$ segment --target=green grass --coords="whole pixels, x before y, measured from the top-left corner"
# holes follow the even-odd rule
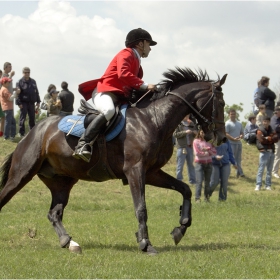
[[[138,226],[134,213],[132,200],[128,186],[123,186],[120,180],[97,183],[79,181],[72,191],[69,203],[65,211],[64,224],[68,232],[82,247],[83,254],[77,255],[59,247],[58,239],[46,216],[51,202],[50,193],[40,180],[36,177],[16,195],[0,212],[0,278],[46,278],[123,278],[178,278],[221,278],[280,278],[280,268],[278,264],[280,256],[279,215],[280,188],[277,179],[273,179],[273,192],[265,191],[255,192],[255,176],[258,165],[258,152],[256,147],[243,145],[243,167],[246,178],[235,178],[233,169],[229,181],[228,199],[225,203],[218,202],[218,190],[213,195],[210,203],[193,204],[193,223],[179,245],[175,246],[170,234],[171,230],[179,224],[179,207],[182,202],[181,196],[177,192],[147,186],[146,197],[149,218],[148,223],[151,242],[159,253],[157,256],[148,256],[139,251],[135,236]],[[16,143],[5,142],[0,139],[0,160],[15,149]],[[175,176],[175,151],[169,163],[165,166],[164,170]],[[28,229],[36,229],[37,234],[32,240],[28,235]],[[186,170],[184,176],[187,180]]]

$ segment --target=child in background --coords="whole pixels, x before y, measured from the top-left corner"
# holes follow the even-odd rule
[[[0,90],[0,96],[1,106],[5,116],[5,118],[4,140],[12,139],[10,141],[14,141],[15,136],[16,132],[16,122],[14,116],[14,106],[13,102],[17,95],[15,91],[14,94],[10,93],[8,89],[9,85],[12,80],[8,77],[4,77],[0,79],[0,82],[2,86]]]
[[[266,116],[266,106],[265,104],[261,104],[260,106],[259,104],[259,112],[256,117],[256,124],[259,128],[263,123],[262,122],[264,117]]]
[[[48,101],[48,115],[50,116],[59,115],[59,113],[61,109],[61,105],[60,100],[57,99],[57,98],[59,91],[55,90],[57,89],[52,89],[49,94],[50,94],[51,97]]]
[[[215,156],[217,153],[215,147],[210,143],[205,141],[204,136],[204,132],[200,129],[193,143],[193,147],[195,156],[195,168],[196,180],[195,201],[200,203],[201,192],[203,180],[204,180],[204,193],[205,201],[209,201],[210,193],[210,181],[212,170],[212,156]]]
[[[276,133],[270,125],[270,117],[264,116],[262,125],[257,131],[257,143],[256,145],[260,153],[259,158],[259,165],[256,180],[256,186],[255,191],[260,191],[262,184],[262,179],[265,167],[267,170],[266,172],[265,187],[266,190],[271,190],[271,181],[272,171],[274,160],[274,156],[275,148],[274,143],[278,142],[278,138]]]
[[[246,125],[244,131],[244,138],[243,138],[247,143],[248,145],[252,144],[256,144],[256,132],[258,128],[258,125],[256,125],[256,116],[254,115],[250,115],[248,119],[248,123]]]

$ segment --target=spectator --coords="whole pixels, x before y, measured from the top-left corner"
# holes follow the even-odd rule
[[[261,84],[261,83],[260,79],[257,84],[257,88],[254,90],[253,101],[254,99],[253,111],[254,115],[257,115],[259,111],[259,109],[258,109],[260,104],[259,102],[259,98],[258,94],[259,88]]]
[[[256,116],[254,115],[250,115],[248,119],[248,122],[245,127],[244,132],[244,139],[247,143],[248,145],[252,144],[256,144],[256,132],[258,128],[258,126],[256,124]]]
[[[50,95],[51,97],[48,101],[48,116],[50,116],[59,115],[61,107],[61,103],[57,99],[59,91],[53,89],[50,91]]]
[[[16,132],[16,124],[14,116],[14,109],[13,111],[14,106],[13,102],[16,97],[16,92],[13,94],[9,92],[10,84],[12,81],[10,78],[6,77],[2,77],[0,81],[2,86],[0,92],[0,94],[1,106],[5,115],[5,123],[4,136],[4,140],[12,139],[10,141],[14,141],[15,136]]]
[[[19,134],[19,137],[23,137],[25,134],[25,124],[26,116],[28,113],[29,119],[29,125],[30,131],[35,125],[35,108],[34,103],[36,103],[36,108],[38,111],[41,102],[36,82],[34,79],[30,78],[30,68],[24,66],[23,71],[23,78],[20,79],[17,84],[17,93],[19,93],[16,103],[19,106],[20,110]]]
[[[266,113],[266,106],[264,104],[260,104],[262,105],[259,105],[259,112],[256,117],[256,124],[258,127],[262,126],[263,122],[262,122],[264,117],[267,116]]]
[[[15,72],[14,71],[10,71],[12,70],[12,66],[10,62],[5,62],[3,67],[4,71],[4,72],[1,71],[0,79],[2,77],[7,77],[11,79],[12,79],[13,75],[14,77]],[[5,122],[5,114],[4,114],[0,104],[0,116],[1,120],[0,127],[0,137],[2,137],[4,132]],[[9,89],[8,89],[10,93],[13,93],[13,85],[12,80],[9,85]]]
[[[217,154],[218,155],[213,157],[212,164],[212,173],[210,183],[210,197],[220,182],[219,197],[219,201],[225,201],[227,198],[227,194],[228,180],[230,173],[230,164],[231,162],[235,169],[237,169],[237,167],[233,154],[231,147],[231,145],[227,139],[224,144],[223,142],[220,146],[216,147]]]
[[[203,180],[204,180],[204,193],[205,201],[209,201],[210,195],[211,194],[210,189],[210,181],[212,170],[212,156],[216,155],[216,150],[214,146],[210,143],[205,141],[204,134],[203,130],[199,130],[197,135],[193,142],[193,146],[195,157],[195,166],[196,180],[195,201],[200,203],[201,192]]]
[[[275,109],[275,113],[271,119],[271,125],[272,129],[276,132],[278,139],[278,141],[274,144],[275,148],[275,155],[274,162],[272,170],[272,174],[274,177],[279,179],[280,177],[278,173],[279,169],[280,159],[280,107],[276,107]]]
[[[0,101],[0,137],[2,137],[4,133],[4,127],[5,119],[5,115],[2,110],[1,105],[1,99]],[[0,80],[1,78],[3,73],[1,69],[0,72]],[[0,87],[1,89],[1,84]]]
[[[266,171],[265,188],[267,190],[271,190],[271,177],[274,159],[274,153],[275,149],[274,145],[278,140],[277,135],[270,125],[270,116],[265,116],[263,120],[263,124],[257,131],[257,147],[260,153],[259,158],[259,165],[256,180],[256,186],[255,191],[259,191],[261,189],[264,170],[266,167]]]
[[[189,183],[192,184],[196,183],[195,171],[193,163],[194,158],[193,157],[193,142],[194,138],[197,133],[197,129],[192,121],[189,117],[191,115],[187,115],[179,125],[176,129],[173,135],[176,139],[177,155],[177,160],[176,179],[183,181],[183,167],[186,160],[188,173]]]
[[[70,91],[68,89],[68,83],[64,81],[61,84],[62,91],[59,94],[58,99],[60,100],[62,108],[61,106],[61,108],[60,115],[63,116],[72,115],[74,110],[73,103],[74,105],[74,94]]]
[[[51,99],[50,92],[52,89],[56,90],[56,86],[54,84],[50,84],[48,87],[47,92],[44,97],[43,102],[41,105],[41,109],[46,110],[47,110],[47,117],[49,116],[48,109],[48,101]]]
[[[270,117],[270,119],[273,115],[275,107],[275,103],[276,95],[273,91],[268,88],[269,84],[269,78],[265,76],[263,76],[260,81],[261,85],[258,92],[260,103],[266,105],[266,115]]]
[[[241,177],[245,177],[241,166],[242,150],[242,145],[241,140],[243,137],[244,133],[242,125],[237,119],[236,121],[236,113],[235,109],[230,109],[229,112],[229,119],[225,124],[226,135],[229,140],[237,166],[237,170],[236,175],[238,179],[239,175]]]
[[[4,69],[4,73],[3,71],[2,77],[7,77],[11,79],[11,81],[9,85],[9,92],[12,93],[14,92],[12,91],[14,91],[12,78],[15,74],[14,70],[13,72],[12,69],[12,64],[9,62],[5,62],[3,67]]]

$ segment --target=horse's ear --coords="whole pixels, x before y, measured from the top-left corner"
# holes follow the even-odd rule
[[[216,87],[220,87],[224,84],[227,77],[227,74],[226,74],[222,77],[223,78],[214,84]]]
[[[220,87],[221,86],[224,84],[227,77],[227,74],[225,74],[220,81],[219,85],[220,83]]]

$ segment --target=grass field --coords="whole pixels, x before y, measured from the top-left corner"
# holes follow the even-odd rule
[[[243,167],[246,177],[237,179],[232,171],[229,181],[228,199],[225,203],[218,202],[218,191],[214,192],[210,203],[193,204],[193,223],[179,245],[175,246],[170,234],[171,230],[179,224],[179,207],[182,202],[181,196],[173,191],[165,190],[147,186],[146,196],[149,219],[148,223],[151,242],[159,253],[157,256],[148,256],[139,251],[135,236],[138,227],[134,212],[132,200],[128,186],[123,186],[120,180],[92,183],[79,181],[72,191],[69,203],[65,211],[64,224],[68,232],[82,247],[83,254],[77,255],[59,247],[58,238],[46,216],[49,209],[51,196],[48,190],[40,180],[36,177],[16,195],[0,212],[0,278],[10,279],[31,278],[49,279],[54,278],[143,278],[147,279],[152,278],[216,278],[280,278],[280,237],[279,233],[280,181],[273,179],[272,191],[254,192],[258,161],[258,152],[255,146],[243,145]],[[15,149],[16,144],[0,140],[0,160]],[[176,164],[175,151],[169,163],[163,169],[174,176]],[[28,234],[29,229],[36,230],[36,237],[30,238]],[[184,176],[187,180],[186,170]]]

